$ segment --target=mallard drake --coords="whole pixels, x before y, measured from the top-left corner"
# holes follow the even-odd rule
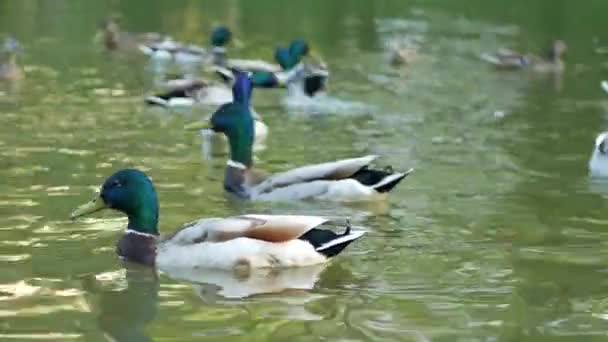
[[[222,84],[212,84],[200,79],[174,79],[166,82],[165,87],[166,91],[156,95],[147,96],[144,100],[146,104],[153,106],[159,106],[165,108],[175,108],[190,107],[198,105],[219,105],[232,102],[233,98],[231,89]],[[269,130],[267,126],[263,121],[260,115],[251,109],[254,116],[255,134],[255,143],[261,143],[266,139]]]
[[[134,169],[124,169],[115,173],[104,182],[98,195],[91,201],[77,208],[71,215],[72,219],[106,209],[113,209],[123,213],[129,218],[126,230],[117,245],[117,253],[121,258],[134,262],[157,267],[161,270],[169,270],[176,267],[202,267],[228,270],[275,267],[293,267],[319,264],[338,254],[349,244],[363,235],[363,232],[353,232],[348,224],[344,233],[338,234],[320,227],[337,223],[322,217],[286,215],[243,215],[234,217],[201,219],[187,224],[160,240],[158,227],[159,207],[156,192],[151,180],[141,171]]]
[[[373,155],[301,167],[268,177],[263,176],[253,168],[252,147],[254,132],[253,119],[250,108],[252,85],[246,74],[237,72],[233,90],[233,102],[222,105],[212,116],[210,121],[191,124],[185,127],[189,129],[209,128],[227,135],[230,147],[230,158],[227,163],[224,179],[224,188],[229,192],[243,198],[255,200],[290,200],[315,199],[341,201],[358,201],[368,199],[375,195],[389,192],[403,179],[413,171],[411,169],[403,173],[396,173],[391,170],[375,170],[368,166],[377,157]]]
[[[290,95],[301,94],[312,97],[326,89],[327,81],[329,73],[325,64],[315,57],[311,57],[310,49],[306,41],[299,39],[295,39],[290,43],[289,48],[277,47],[274,54],[275,60],[283,70],[274,72],[259,70],[250,73],[249,77],[254,87],[263,88],[287,88]],[[230,68],[218,66],[214,69],[225,82],[234,82],[234,71],[244,71],[243,69],[235,68]]]
[[[22,69],[19,65],[17,61],[18,56],[22,54],[22,50],[18,42],[12,37],[8,37],[5,41],[2,50],[0,50],[0,80],[5,81],[18,81],[24,78],[24,74]]]
[[[167,108],[180,107],[190,107],[196,105],[218,105],[232,101],[232,94],[229,88],[222,84],[213,84],[201,79],[174,79],[166,82],[164,86],[165,90],[164,92],[146,97],[144,102],[150,105],[155,105]]]
[[[205,64],[230,68],[236,68],[249,71],[266,71],[271,72],[280,71],[280,66],[259,60],[235,59],[227,59],[226,54],[226,47],[233,39],[232,32],[227,28],[222,26],[218,26],[211,32],[210,41],[210,45],[209,49],[191,44],[186,44],[174,41],[169,39],[159,43],[146,45],[142,44],[139,49],[154,60],[165,61],[172,61],[178,64]]]
[[[608,81],[605,81],[605,80],[601,82],[601,87],[607,94],[608,92]]]
[[[545,57],[521,54],[511,50],[505,49],[500,49],[494,54],[485,53],[481,55],[481,59],[491,64],[499,69],[508,70],[528,69],[539,72],[561,72],[565,67],[562,57],[567,50],[567,46],[565,42],[561,40],[555,40]]]
[[[140,44],[155,44],[161,42],[164,38],[158,33],[149,32],[143,33],[134,33],[123,31],[121,30],[118,18],[119,17],[114,16],[104,19],[99,23],[97,33],[94,40],[102,43],[105,48],[110,51],[119,50],[137,50]]]
[[[608,177],[608,132],[603,132],[597,136],[595,140],[595,143],[589,163],[589,171],[592,177],[598,177],[602,177],[600,178]]]

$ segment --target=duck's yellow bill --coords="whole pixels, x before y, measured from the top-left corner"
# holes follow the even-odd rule
[[[93,213],[107,208],[107,206],[103,200],[99,197],[95,197],[92,201],[80,206],[73,211],[70,217],[73,219]]]
[[[210,129],[212,128],[211,123],[209,120],[200,120],[202,121],[198,121],[187,124],[184,127],[185,130],[195,130]]]

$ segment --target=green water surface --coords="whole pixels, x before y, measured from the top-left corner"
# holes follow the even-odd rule
[[[350,0],[281,1],[261,0],[191,1],[0,1],[0,34],[13,33],[23,45],[26,80],[16,89],[0,88],[0,341],[92,341],[315,341],[608,341],[608,186],[588,179],[586,166],[595,135],[606,127],[608,96],[600,91],[599,81],[608,77],[606,57],[595,50],[608,44],[606,1]],[[212,113],[213,107],[176,113],[148,109],[141,104],[150,79],[143,55],[105,53],[91,42],[98,21],[112,12],[120,14],[127,31],[163,31],[183,40],[204,44],[207,32],[219,22],[230,26],[246,46],[231,53],[237,57],[271,59],[273,46],[304,36],[327,62],[332,72],[328,97],[311,109],[286,105],[281,91],[254,91],[254,104],[271,129],[266,150],[256,153],[257,165],[273,172],[304,164],[378,153],[380,164],[403,170],[414,166],[416,171],[383,202],[354,205],[331,203],[242,203],[226,197],[221,188],[225,156],[220,148],[210,161],[201,156],[201,136],[181,129],[185,123]],[[352,224],[369,232],[323,269],[310,270],[311,288],[238,298],[224,295],[205,272],[191,275],[195,282],[176,280],[140,267],[124,267],[113,251],[126,220],[110,212],[72,223],[68,218],[72,209],[90,198],[106,176],[123,167],[140,167],[154,179],[161,204],[160,231],[169,232],[194,218],[249,213],[293,213],[351,217]],[[540,53],[556,37],[568,42],[567,68],[562,78],[522,73],[499,73],[480,62],[478,54],[504,46]],[[394,40],[416,40],[421,47],[416,62],[402,71],[390,68],[384,47]]]

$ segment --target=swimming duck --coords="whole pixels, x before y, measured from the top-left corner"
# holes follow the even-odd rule
[[[174,108],[191,107],[197,105],[221,105],[227,103],[232,102],[233,98],[231,89],[222,84],[212,84],[200,79],[174,79],[166,82],[165,87],[166,91],[156,95],[152,95],[145,98],[145,103],[152,106],[159,106],[165,108]],[[255,142],[257,147],[264,146],[259,144],[263,143],[267,136],[269,131],[268,127],[263,121],[260,115],[251,108],[254,117],[255,133]]]
[[[417,58],[417,50],[414,48],[396,48],[391,50],[389,56],[391,65],[394,67],[406,66],[412,64]]]
[[[129,218],[126,230],[117,244],[117,253],[121,258],[134,262],[157,267],[162,271],[180,267],[199,267],[230,270],[274,267],[278,268],[315,265],[323,263],[340,252],[353,241],[362,236],[364,232],[353,232],[349,224],[343,233],[337,234],[320,226],[336,225],[337,221],[332,221],[322,217],[287,215],[245,215],[223,218],[214,218],[202,219],[186,224],[173,233],[163,238],[159,238],[158,222],[159,210],[157,195],[151,180],[141,171],[134,169],[123,169],[115,173],[105,180],[98,195],[91,201],[77,208],[71,215],[73,219],[105,209],[113,209],[123,213]]]
[[[210,121],[191,124],[186,126],[187,129],[195,129],[208,128],[226,135],[230,146],[230,158],[227,163],[224,178],[224,189],[242,198],[257,200],[291,200],[314,199],[342,201],[357,201],[369,199],[377,195],[389,192],[403,179],[413,171],[411,169],[403,173],[396,173],[391,170],[375,170],[368,166],[377,157],[372,155],[359,158],[347,159],[302,167],[268,177],[263,176],[253,168],[252,147],[254,132],[253,118],[250,109],[250,101],[252,90],[251,82],[245,73],[237,73],[233,89],[233,102],[222,105],[212,116]]]
[[[136,50],[140,44],[153,44],[161,42],[163,38],[160,34],[151,32],[143,33],[134,33],[123,31],[121,31],[117,16],[113,16],[105,19],[99,23],[97,33],[94,40],[101,42],[106,49],[110,51],[119,50]]]
[[[607,94],[608,92],[608,81],[605,81],[605,80],[601,82],[601,87]]]
[[[22,80],[24,76],[22,68],[19,65],[17,61],[17,57],[22,54],[22,50],[18,42],[12,37],[8,37],[5,41],[2,50],[0,50],[0,81],[17,81]]]
[[[567,50],[567,46],[565,42],[561,40],[555,40],[545,57],[541,57],[532,55],[525,55],[506,49],[500,49],[494,54],[485,53],[481,55],[481,59],[495,66],[496,68],[506,70],[511,70],[528,69],[539,72],[561,72],[565,67],[562,57]]]
[[[608,177],[608,132],[603,132],[597,136],[595,140],[595,144],[592,153],[589,163],[589,171],[592,177]]]
[[[178,64],[199,64],[199,63],[251,71],[265,71],[272,72],[280,70],[279,66],[259,60],[233,59],[227,59],[226,54],[226,47],[233,39],[232,32],[227,28],[222,26],[218,26],[211,32],[209,49],[191,44],[185,44],[169,39],[159,43],[146,45],[142,44],[139,49],[154,60],[163,61],[172,61]]]
[[[310,49],[306,41],[299,39],[295,39],[290,44],[288,48],[281,47],[277,47],[274,54],[275,60],[283,70],[274,72],[260,70],[251,72],[249,77],[254,87],[263,88],[289,88],[289,94],[299,93],[311,97],[326,89],[327,81],[329,73],[325,64],[315,57],[311,57]],[[217,67],[214,69],[224,81],[229,82],[234,81],[234,71],[242,71],[242,69],[236,68]]]
[[[198,104],[203,105],[220,105],[232,101],[232,94],[229,88],[222,84],[215,85],[201,79],[175,79],[167,81],[164,86],[166,92],[146,97],[145,102],[150,105],[155,105],[168,108],[177,107],[190,107]]]

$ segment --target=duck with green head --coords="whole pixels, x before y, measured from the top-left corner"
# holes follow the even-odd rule
[[[222,105],[212,116],[209,122],[204,121],[187,125],[185,129],[195,129],[208,128],[226,135],[230,146],[230,157],[225,168],[224,187],[227,191],[243,198],[254,200],[294,200],[313,199],[343,201],[354,201],[367,200],[390,191],[413,170],[401,173],[390,170],[379,170],[371,168],[370,163],[377,157],[372,155],[301,167],[271,176],[263,176],[253,167],[252,148],[254,129],[252,114],[250,108],[252,85],[247,75],[243,73],[237,73],[233,89],[233,102]]]
[[[274,58],[282,70],[278,71],[254,70],[249,76],[254,87],[261,88],[288,88],[291,94],[295,92],[304,94],[310,98],[325,90],[329,74],[325,65],[320,59],[313,57],[308,44],[304,39],[294,39],[287,48],[279,46],[275,48]],[[234,69],[245,70],[251,69],[217,67],[215,70],[224,81],[230,82],[234,81]]]
[[[163,62],[171,61],[179,65],[202,64],[210,65],[216,67],[221,67],[236,68],[253,71],[255,70],[272,71],[280,70],[278,66],[273,64],[258,60],[236,59],[227,59],[226,47],[232,42],[236,44],[240,44],[238,40],[234,38],[232,33],[227,27],[221,26],[217,26],[212,30],[209,40],[209,47],[205,48],[191,44],[185,44],[169,40],[157,44],[141,45],[140,50],[145,54],[151,57],[152,60]]]
[[[163,92],[145,97],[144,101],[147,105],[152,106],[161,107],[167,109],[181,109],[195,106],[218,105],[233,102],[233,95],[231,89],[224,84],[214,84],[201,79],[175,79],[165,82]],[[262,149],[269,132],[268,126],[264,122],[262,118],[251,108],[254,117],[255,133],[255,145],[256,149]]]
[[[0,81],[12,82],[16,82],[24,78],[24,74],[22,69],[17,60],[18,56],[22,54],[22,50],[17,40],[12,37],[7,37],[2,48],[0,51]]]
[[[485,53],[480,56],[482,60],[489,63],[498,69],[503,70],[530,70],[541,73],[561,73],[565,68],[565,64],[562,58],[567,50],[567,46],[565,42],[561,40],[555,40],[552,44],[545,56],[538,56],[527,54],[523,54],[507,49],[500,49],[495,53]]]
[[[117,244],[116,252],[122,258],[129,261],[156,267],[163,271],[170,273],[171,269],[200,267],[231,270],[241,268],[249,269],[254,268],[307,266],[322,263],[341,252],[349,244],[364,233],[351,231],[350,226],[340,235],[326,228],[342,223],[315,216],[275,215],[246,215],[224,218],[214,218],[202,219],[189,223],[164,238],[159,238],[159,208],[157,194],[151,180],[142,172],[136,169],[123,169],[115,173],[105,180],[98,195],[91,201],[77,208],[71,215],[73,219],[105,209],[113,209],[126,215],[128,219],[126,229]]]

